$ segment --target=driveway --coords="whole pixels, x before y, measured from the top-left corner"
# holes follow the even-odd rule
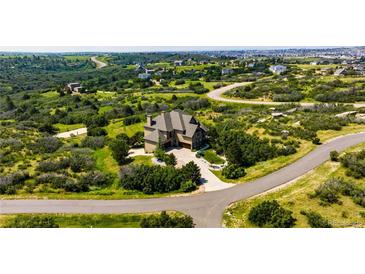
[[[175,148],[168,151],[169,154],[173,153],[176,157],[179,165],[179,161],[183,165],[191,161],[192,161],[198,165],[200,169],[202,177],[202,182],[204,186],[206,192],[216,191],[229,188],[234,186],[234,184],[229,184],[224,182],[214,175],[210,170],[210,164],[203,158],[198,158],[195,156],[195,152],[193,152],[189,149],[183,148]]]

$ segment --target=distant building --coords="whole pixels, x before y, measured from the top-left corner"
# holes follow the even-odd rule
[[[282,65],[272,65],[274,66],[270,66],[269,70],[274,73],[276,74],[280,74],[285,72],[286,70],[287,72],[287,67]]]
[[[138,74],[138,78],[141,79],[150,79],[152,75],[149,73],[145,73],[147,72]]]
[[[228,75],[233,73],[234,72],[233,69],[229,68],[223,68],[221,72],[222,75]]]
[[[175,62],[174,60],[174,65],[177,66],[182,66],[184,63],[184,61],[180,60],[176,60]]]
[[[255,67],[255,63],[250,63],[246,65],[248,66],[246,67],[250,68],[254,68]]]
[[[70,83],[66,85],[66,90],[73,92],[80,92],[82,88],[82,85],[79,83]]]
[[[318,62],[314,61],[315,62],[312,62],[309,64],[315,66],[319,64]]]
[[[340,68],[342,69],[338,69],[334,72],[334,76],[341,76],[345,75],[346,71],[346,69],[344,68]]]

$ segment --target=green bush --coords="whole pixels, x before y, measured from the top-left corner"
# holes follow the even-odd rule
[[[145,217],[141,220],[140,225],[143,228],[193,228],[195,225],[191,216],[181,216],[183,217],[169,215],[164,211],[162,211],[160,215],[152,215]]]
[[[339,159],[339,154],[338,152],[334,150],[335,151],[331,151],[330,153],[330,157],[331,161],[333,161],[337,162]]]
[[[10,220],[5,226],[7,228],[59,228],[59,225],[56,223],[55,218],[49,216],[35,215],[17,215],[15,218]]]
[[[180,190],[183,192],[189,192],[194,191],[197,187],[196,183],[195,183],[190,180],[186,181],[181,184]]]
[[[306,216],[308,223],[312,228],[331,228],[332,226],[326,219],[319,214],[315,212],[311,211],[305,212],[306,211],[301,211],[301,214],[305,216]]]
[[[292,216],[292,212],[281,207],[277,201],[273,200],[274,201],[265,201],[259,204],[251,209],[248,216],[248,220],[253,224],[260,227],[286,228],[292,227],[295,225],[296,219]]]
[[[237,179],[242,177],[246,175],[245,169],[242,167],[237,166],[239,165],[229,164],[228,165],[224,167],[222,171],[222,175],[228,179]]]

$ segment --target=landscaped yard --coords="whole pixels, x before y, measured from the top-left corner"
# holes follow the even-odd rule
[[[84,128],[85,126],[86,125],[79,123],[81,124],[75,124],[69,125],[58,123],[53,125],[60,131],[58,132],[65,132],[81,128]]]
[[[204,150],[203,155],[204,159],[208,161],[209,163],[214,164],[223,164],[225,162],[224,159],[223,159],[217,155],[215,151],[211,149],[209,149],[205,151]]]
[[[297,220],[296,227],[308,227],[306,217],[299,212],[303,210],[308,211],[313,211],[318,213],[330,221],[334,227],[365,226],[365,219],[361,212],[365,212],[364,208],[354,203],[350,197],[341,196],[341,200],[342,204],[333,204],[326,206],[320,205],[318,199],[311,198],[308,194],[313,193],[315,189],[331,178],[343,177],[350,181],[354,181],[354,179],[346,176],[344,168],[337,162],[328,161],[314,170],[300,178],[295,182],[287,186],[283,186],[278,189],[247,200],[235,203],[226,210],[224,216],[224,226],[229,227],[252,227],[248,220],[248,215],[251,208],[264,201],[273,200],[277,200],[284,208],[292,211],[294,216]],[[362,144],[347,150],[346,152],[357,151],[365,148],[365,144]],[[356,179],[356,185],[365,186],[365,179]]]
[[[129,137],[133,136],[136,132],[141,131],[143,131],[143,126],[145,123],[146,122],[142,122],[134,124],[127,126],[124,125],[123,120],[114,120],[116,121],[112,122],[107,126],[105,128],[108,133],[108,135],[109,137],[114,138],[119,134],[124,133],[128,135]]]

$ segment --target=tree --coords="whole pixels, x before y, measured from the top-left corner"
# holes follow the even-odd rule
[[[200,169],[197,164],[192,161],[189,162],[181,168],[181,171],[185,179],[186,180],[190,180],[196,184],[198,184],[200,180],[201,176]]]
[[[291,227],[295,225],[296,219],[292,216],[292,212],[281,207],[275,199],[271,201],[265,201],[259,204],[251,209],[248,216],[248,220],[253,224],[260,227],[286,228]]]
[[[331,228],[332,226],[327,220],[318,213],[311,211],[305,212],[307,211],[301,211],[301,214],[307,217],[308,224],[313,228]]]
[[[338,152],[334,150],[335,151],[331,151],[330,153],[330,157],[331,161],[333,161],[337,162],[339,159],[339,154]]]
[[[8,111],[15,109],[15,105],[9,96],[6,96],[5,99],[5,110]]]
[[[124,164],[127,162],[127,158],[129,153],[129,147],[125,140],[120,139],[116,139],[112,141],[109,146],[112,151],[112,155],[115,160],[120,164]]]
[[[242,161],[242,154],[240,146],[235,142],[233,142],[229,144],[229,145],[226,152],[226,156],[229,163],[236,165],[240,165]]]

